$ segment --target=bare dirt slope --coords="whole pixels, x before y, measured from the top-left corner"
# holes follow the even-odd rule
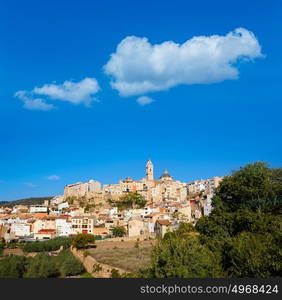
[[[141,268],[150,266],[150,259],[151,255],[152,247],[156,242],[153,240],[149,240],[147,241],[141,241],[137,243],[134,241],[115,242],[111,241],[103,241],[96,243],[97,247],[93,249],[89,250],[91,256],[92,256],[99,262],[123,269],[129,272],[134,272]]]

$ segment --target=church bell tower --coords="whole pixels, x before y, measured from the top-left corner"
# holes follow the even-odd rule
[[[147,180],[152,181],[154,180],[153,169],[153,164],[151,160],[150,159],[147,161],[146,168],[146,176]]]

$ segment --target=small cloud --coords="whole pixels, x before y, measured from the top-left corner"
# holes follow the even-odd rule
[[[16,97],[23,101],[24,103],[23,107],[27,109],[31,110],[48,111],[57,108],[52,104],[50,104],[46,103],[44,99],[38,98],[33,98],[29,96],[28,95],[28,91],[26,91],[22,90],[15,93],[15,97]]]
[[[28,183],[24,183],[25,186],[33,188],[34,187],[36,187],[36,185],[30,182],[26,182]]]
[[[98,82],[95,78],[86,78],[78,82],[66,81],[61,84],[46,84],[41,87],[35,87],[32,92],[35,94],[47,96],[51,99],[65,101],[69,102],[73,104],[78,104],[83,103],[88,106],[92,101],[98,101],[93,95],[97,93],[100,89]]]
[[[27,109],[34,110],[48,111],[58,108],[52,104],[46,102],[48,99],[65,101],[74,104],[80,104],[82,103],[86,106],[90,106],[91,102],[96,101],[100,101],[94,96],[100,89],[99,84],[95,78],[86,78],[78,82],[66,81],[61,84],[45,84],[41,87],[35,87],[32,91],[22,90],[15,93],[15,97],[19,98],[24,103],[23,107]]]
[[[139,105],[143,106],[151,103],[155,101],[155,100],[149,97],[145,96],[142,96],[140,97],[136,100]]]
[[[51,175],[46,178],[49,180],[58,180],[61,178],[59,176],[55,175]]]

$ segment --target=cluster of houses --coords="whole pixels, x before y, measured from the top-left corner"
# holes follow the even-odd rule
[[[22,205],[17,205],[12,208],[0,207],[0,237],[7,241],[18,240],[42,240],[75,235],[79,233],[86,233],[105,238],[112,235],[112,231],[115,226],[124,226],[127,237],[133,237],[147,235],[154,236],[158,235],[163,236],[166,232],[176,230],[181,222],[186,222],[195,224],[202,215],[207,215],[212,211],[211,201],[214,191],[222,178],[216,177],[211,179],[194,181],[189,183],[182,183],[173,179],[166,170],[159,180],[153,180],[153,163],[149,160],[146,166],[146,178],[136,181],[128,178],[115,185],[105,185],[102,190],[99,183],[93,180],[86,183],[80,183],[66,186],[64,195],[55,197],[50,200],[46,200],[43,204],[26,206]],[[125,209],[121,211],[107,203],[104,199],[114,199],[130,192],[137,192],[143,195],[147,202],[143,208]],[[84,203],[80,201],[68,201],[72,199],[83,199]],[[86,204],[92,203],[91,209],[87,208]]]

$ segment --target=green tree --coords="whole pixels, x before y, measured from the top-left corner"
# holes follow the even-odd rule
[[[44,241],[27,242],[22,246],[23,251],[28,252],[39,252],[50,251],[54,251],[58,250],[62,245],[64,249],[69,248],[72,242],[73,238],[74,237],[58,237],[56,238]]]
[[[116,226],[112,228],[112,233],[114,237],[123,237],[126,233],[126,229],[122,226]]]
[[[59,270],[61,275],[65,277],[66,276],[72,276],[80,274],[84,271],[84,268],[81,262],[77,259],[74,256],[70,251],[71,250],[64,250],[58,255],[57,259],[59,263]]]
[[[140,271],[140,277],[171,278],[207,278],[222,277],[223,275],[222,269],[218,257],[204,245],[200,244],[198,237],[194,236],[183,238],[176,233],[175,234],[171,234],[162,239],[153,250],[152,257],[152,264],[149,269]]]
[[[3,253],[3,251],[5,247],[5,243],[2,241],[0,241],[0,257]]]
[[[10,255],[10,256],[2,258],[0,262],[0,278],[20,278],[23,276],[27,262],[27,260],[24,256]]]
[[[281,245],[279,246],[274,238],[271,234],[256,234],[248,232],[242,232],[237,236],[229,240],[223,254],[223,265],[226,270],[229,277],[250,277],[254,278],[267,277],[282,276],[282,258]]]
[[[77,234],[74,238],[72,242],[72,246],[78,249],[86,248],[88,244],[94,244],[95,242],[95,236],[91,234],[87,234],[81,233],[83,234]]]
[[[77,202],[77,197],[73,196],[70,196],[66,198],[66,202],[67,201],[69,205],[73,205],[76,200]]]
[[[131,208],[132,209],[145,207],[147,201],[146,200],[143,195],[140,194],[136,192],[130,192],[120,197],[121,198],[117,201],[109,200],[109,203],[114,206],[117,206],[119,210],[127,209]]]
[[[24,277],[29,278],[42,278],[55,277],[59,275],[59,273],[55,263],[54,258],[44,253],[42,253],[37,255],[33,258],[28,261],[29,262],[26,269],[26,272],[24,273]]]
[[[270,169],[265,162],[258,162],[247,165],[234,173],[230,176],[225,176],[219,186],[213,199],[213,205],[217,208],[227,209],[233,211],[241,208],[260,209],[271,206],[281,206],[282,202],[281,169]]]

